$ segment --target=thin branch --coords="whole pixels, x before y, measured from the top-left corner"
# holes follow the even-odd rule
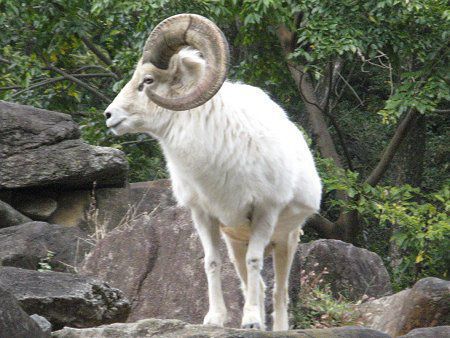
[[[21,86],[13,85],[12,86],[0,87],[0,91],[10,90],[15,89],[19,89],[23,88]]]
[[[325,112],[325,113],[330,120],[335,130],[344,153],[345,158],[349,169],[353,171],[354,169],[349,152],[344,139],[343,133],[336,119],[333,115],[326,111]]]
[[[354,89],[343,76],[339,73],[338,75],[352,92],[354,95],[358,100],[361,106],[362,106],[365,104],[359,96]]]
[[[96,69],[101,70],[110,74],[111,74],[111,76],[117,79],[119,79],[119,78],[116,73],[115,73],[110,70],[98,65],[87,65],[74,70],[74,73],[79,73],[88,70],[92,69]]]
[[[52,70],[61,75],[67,79],[79,85],[92,93],[107,103],[110,103],[112,100],[102,93],[93,87],[77,78],[69,74],[58,68],[53,65],[49,64],[48,67]]]
[[[403,119],[398,125],[394,134],[389,143],[385,149],[378,163],[367,178],[364,183],[374,186],[378,183],[386,171],[389,166],[399,147],[406,136],[413,122],[417,115],[418,114],[411,109],[405,116]]]
[[[62,76],[58,77],[57,77],[37,82],[13,94],[11,97],[15,97],[23,93],[34,89],[40,87],[49,85],[58,82],[66,80],[68,80],[66,77]],[[112,75],[108,73],[92,73],[90,74],[69,74],[72,76],[78,78],[86,78],[107,77],[112,77]],[[19,89],[23,87],[18,87],[16,88],[10,88],[13,89]],[[0,90],[2,89],[1,87]]]
[[[12,62],[2,57],[0,57],[0,62],[7,64],[12,64]]]
[[[114,73],[119,77],[121,77],[121,74],[113,64],[113,63],[109,56],[105,54],[94,44],[86,37],[84,36],[80,36],[81,39],[88,49],[92,51],[99,59],[107,65],[110,66]]]

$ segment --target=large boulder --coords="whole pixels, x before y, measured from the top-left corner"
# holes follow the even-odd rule
[[[307,274],[313,272],[317,275],[321,273],[326,269],[328,274],[323,275],[323,279],[330,285],[331,289],[336,296],[343,295],[350,299],[357,300],[363,297],[364,295],[377,298],[391,293],[392,289],[389,275],[380,257],[376,254],[372,252],[338,240],[323,239],[300,245],[298,258],[297,262],[300,262],[302,268]]]
[[[39,326],[20,306],[17,300],[8,292],[1,287],[0,288],[0,337],[3,338],[25,337],[42,338],[50,337],[50,335],[43,332]]]
[[[230,329],[222,328],[214,326],[192,325],[176,320],[145,319],[134,323],[105,325],[97,328],[82,329],[64,328],[64,329],[53,333],[52,337],[59,338],[110,338],[117,337],[140,338],[152,337],[169,338],[191,338],[195,337],[202,338],[286,338],[292,337],[301,338],[389,338],[389,336],[378,331],[363,327],[341,327],[325,329],[291,330],[292,331],[271,332],[250,330]]]
[[[129,311],[129,304],[121,291],[110,287],[105,283],[95,279],[67,273],[55,272],[41,272],[9,267],[0,267],[0,284],[18,300],[22,308],[29,314],[38,314],[48,319],[55,330],[64,326],[81,327],[89,327],[103,324],[126,321]]]
[[[393,295],[374,300],[360,305],[358,309],[361,313],[365,324],[369,327],[376,329],[394,336],[403,335],[416,328],[450,325],[450,282],[436,278],[430,277],[419,280],[411,289],[407,289]]]
[[[82,261],[86,253],[91,249],[91,245],[86,241],[86,234],[77,227],[69,227],[41,222],[30,222],[21,225],[0,229],[0,265],[18,267],[26,269],[36,270],[40,268],[39,263],[46,263],[53,271],[74,271],[79,263]]]
[[[116,149],[92,146],[88,145],[77,139],[79,135],[78,127],[68,115],[0,101],[0,160],[2,164],[0,168],[0,189],[5,188],[9,189],[47,186],[70,187],[92,187],[93,181],[97,182],[97,186],[123,186],[126,180],[128,165],[123,153]]]
[[[399,338],[449,338],[450,336],[450,326],[438,326],[436,327],[420,328],[412,330],[405,335],[398,337]]]
[[[99,242],[87,258],[79,273],[98,277],[123,291],[132,302],[132,308],[129,321],[152,317],[161,318],[174,318],[194,323],[201,323],[206,314],[208,305],[206,277],[203,268],[203,252],[199,238],[193,229],[189,211],[174,206],[153,210],[151,216],[143,215],[114,230]],[[242,299],[238,281],[231,263],[224,257],[223,278],[223,288],[230,315],[230,324],[237,327],[240,323]],[[220,249],[225,254],[225,246]]]

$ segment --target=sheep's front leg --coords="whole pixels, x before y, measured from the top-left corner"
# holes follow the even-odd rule
[[[192,211],[192,216],[195,226],[200,238],[204,251],[204,265],[208,283],[209,310],[207,314],[204,318],[203,324],[223,326],[227,316],[227,311],[223,297],[220,272],[221,272],[221,259],[219,250],[220,240],[220,234],[219,223],[213,218],[200,210],[194,209]]]
[[[263,265],[264,253],[264,248],[268,245],[272,235],[278,213],[273,211],[261,210],[256,210],[252,216],[252,231],[246,255],[247,279],[247,289],[242,321],[242,328],[265,329],[265,319],[261,309],[264,307],[264,287],[261,286],[261,277],[260,273]]]

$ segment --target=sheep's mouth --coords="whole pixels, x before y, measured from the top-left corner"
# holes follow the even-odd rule
[[[121,119],[114,124],[109,126],[110,129],[112,129],[117,127],[126,119],[124,118]]]

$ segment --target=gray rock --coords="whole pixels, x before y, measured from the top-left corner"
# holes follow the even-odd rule
[[[39,220],[44,221],[48,219],[53,213],[57,208],[57,203],[54,199],[47,197],[36,198],[32,198],[28,197],[29,198],[24,198],[17,201],[14,205],[16,209],[34,220]]]
[[[134,323],[120,324],[113,324],[95,328],[83,329],[63,328],[65,329],[53,333],[52,337],[59,338],[114,338],[118,337],[137,338],[153,337],[168,338],[257,338],[286,338],[290,337],[305,338],[389,338],[389,336],[380,332],[370,329],[362,327],[343,327],[324,329],[318,329],[298,330],[275,332],[268,332],[252,330],[226,329],[213,326],[192,325],[176,320],[145,319]]]
[[[194,323],[202,323],[208,307],[207,284],[203,266],[203,251],[198,237],[193,228],[189,211],[174,206],[154,209],[150,217],[141,216],[116,229],[97,244],[80,269],[80,273],[95,276],[122,290],[132,303],[132,308],[129,321],[152,317],[163,318],[174,318]],[[224,255],[223,280],[224,295],[229,309],[230,325],[239,326],[241,319],[242,298],[238,280],[232,265],[226,257],[224,244],[221,251]]]
[[[421,328],[412,330],[405,335],[398,337],[399,338],[407,338],[405,337],[412,338],[449,338],[450,336],[450,326],[436,326],[438,327]]]
[[[31,221],[32,220],[15,209],[10,205],[0,200],[0,228],[8,227],[17,225]]]
[[[8,292],[1,287],[0,288],[0,338],[16,338],[22,337],[26,338],[30,337],[37,338],[41,338],[50,337],[50,334],[44,333],[36,322],[30,318],[26,312],[21,308],[17,300]]]
[[[366,326],[376,329],[394,336],[403,335],[416,328],[450,325],[450,282],[436,278],[430,277],[418,281],[412,288],[404,290],[396,294],[365,303],[359,306],[358,310],[361,314],[364,322]]]
[[[0,101],[0,159],[32,149],[35,149],[45,145],[51,145],[67,139],[74,139],[79,138],[80,134],[78,126],[72,119],[70,115],[55,112],[18,104]]]
[[[97,186],[121,186],[125,185],[128,168],[128,164],[123,153],[116,149],[89,145],[79,140],[66,140],[55,144],[41,147],[21,152],[3,159],[0,169],[0,188],[20,188],[40,186],[59,186],[59,188],[75,188],[84,187],[91,188],[93,181],[97,182]]]
[[[89,146],[78,139],[80,135],[78,127],[69,115],[6,102],[0,101],[0,160],[2,164],[0,168],[0,189],[8,189],[49,186],[56,186],[60,189],[66,187],[86,187],[91,188],[93,182],[97,181],[97,187],[104,186],[123,186],[126,182],[128,165],[123,153],[117,149]]]
[[[389,275],[380,257],[376,254],[365,249],[359,248],[347,243],[337,240],[323,239],[300,245],[299,254],[297,261],[301,263],[301,268],[309,274],[312,270],[317,274],[322,273],[326,267],[329,273],[323,276],[325,281],[329,283],[333,292],[337,297],[340,293],[350,299],[357,300],[364,295],[371,297],[380,297],[391,293],[392,291]]]
[[[105,283],[98,280],[67,273],[53,272],[40,272],[10,267],[1,267],[0,272],[0,284],[17,298],[22,308],[29,314],[37,314],[45,317],[51,322],[54,329],[59,329],[64,326],[81,327],[89,327],[109,323],[125,321],[129,312],[129,304],[121,291],[110,287]]]
[[[49,335],[50,335],[52,330],[52,326],[50,322],[44,317],[40,316],[36,314],[34,314],[29,317],[32,319],[37,323],[43,332]]]
[[[0,229],[0,265],[17,267],[34,270],[40,268],[39,263],[48,263],[54,271],[73,271],[82,260],[87,252],[91,249],[91,245],[86,242],[86,235],[83,231],[76,227],[69,227],[41,222],[29,222],[21,225]]]

